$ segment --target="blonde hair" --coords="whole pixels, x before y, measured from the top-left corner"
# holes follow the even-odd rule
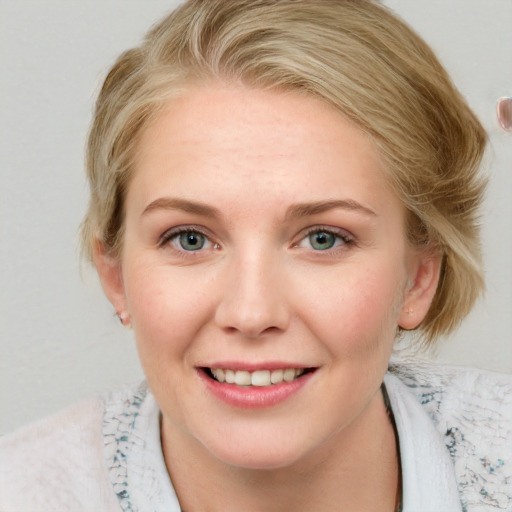
[[[469,311],[484,287],[479,237],[478,210],[486,186],[478,171],[486,141],[484,130],[426,43],[403,22],[375,0],[189,0],[154,27],[140,46],[121,55],[107,76],[97,101],[95,114],[88,141],[87,170],[91,193],[89,208],[82,227],[83,252],[91,259],[93,246],[99,239],[115,256],[121,247],[123,232],[123,201],[130,178],[132,158],[140,132],[170,98],[186,89],[187,84],[214,80],[235,81],[249,87],[294,89],[319,97],[333,106],[370,136],[378,148],[390,183],[408,210],[408,238],[414,244],[436,247],[443,255],[441,277],[430,311],[418,330],[428,343],[453,329]]]

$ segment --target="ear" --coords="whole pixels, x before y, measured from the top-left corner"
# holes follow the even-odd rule
[[[415,329],[423,320],[427,314],[437,289],[440,273],[442,258],[441,254],[437,251],[433,249],[428,249],[412,254],[408,263],[409,282],[404,294],[404,300],[398,316],[398,325],[403,329],[408,330]]]
[[[100,279],[101,284],[105,294],[113,306],[123,325],[127,325],[130,323],[129,316],[127,309],[127,303],[123,279],[121,263],[118,257],[108,250],[102,241],[96,239],[93,250],[93,260]]]

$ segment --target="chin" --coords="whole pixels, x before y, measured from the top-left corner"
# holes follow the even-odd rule
[[[224,464],[241,469],[257,471],[272,471],[291,467],[298,463],[301,459],[300,455],[296,450],[292,453],[259,449],[244,452],[220,451],[216,453],[212,452],[213,455]]]
[[[241,432],[226,432],[219,436],[212,436],[201,441],[206,450],[217,460],[229,466],[251,470],[276,470],[291,467],[307,456],[314,447],[309,445],[308,440],[301,437],[290,436],[289,432],[276,431],[272,432],[267,428],[265,433],[254,429],[252,436],[245,430]]]

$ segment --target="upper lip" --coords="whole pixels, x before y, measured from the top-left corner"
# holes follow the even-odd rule
[[[217,361],[205,364],[201,364],[196,367],[200,368],[229,369],[239,371],[245,371],[252,372],[260,370],[274,370],[291,368],[296,369],[316,368],[316,365],[309,365],[301,363],[278,361],[254,362],[226,361]]]

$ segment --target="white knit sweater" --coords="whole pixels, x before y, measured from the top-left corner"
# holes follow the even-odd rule
[[[159,409],[146,385],[142,383],[83,403],[3,438],[0,442],[0,512],[123,511],[180,512],[180,507],[165,467],[160,445]],[[483,512],[512,511],[512,376],[410,361],[391,363],[385,382],[399,437],[403,478],[403,512]],[[338,510],[334,503],[331,511]]]

